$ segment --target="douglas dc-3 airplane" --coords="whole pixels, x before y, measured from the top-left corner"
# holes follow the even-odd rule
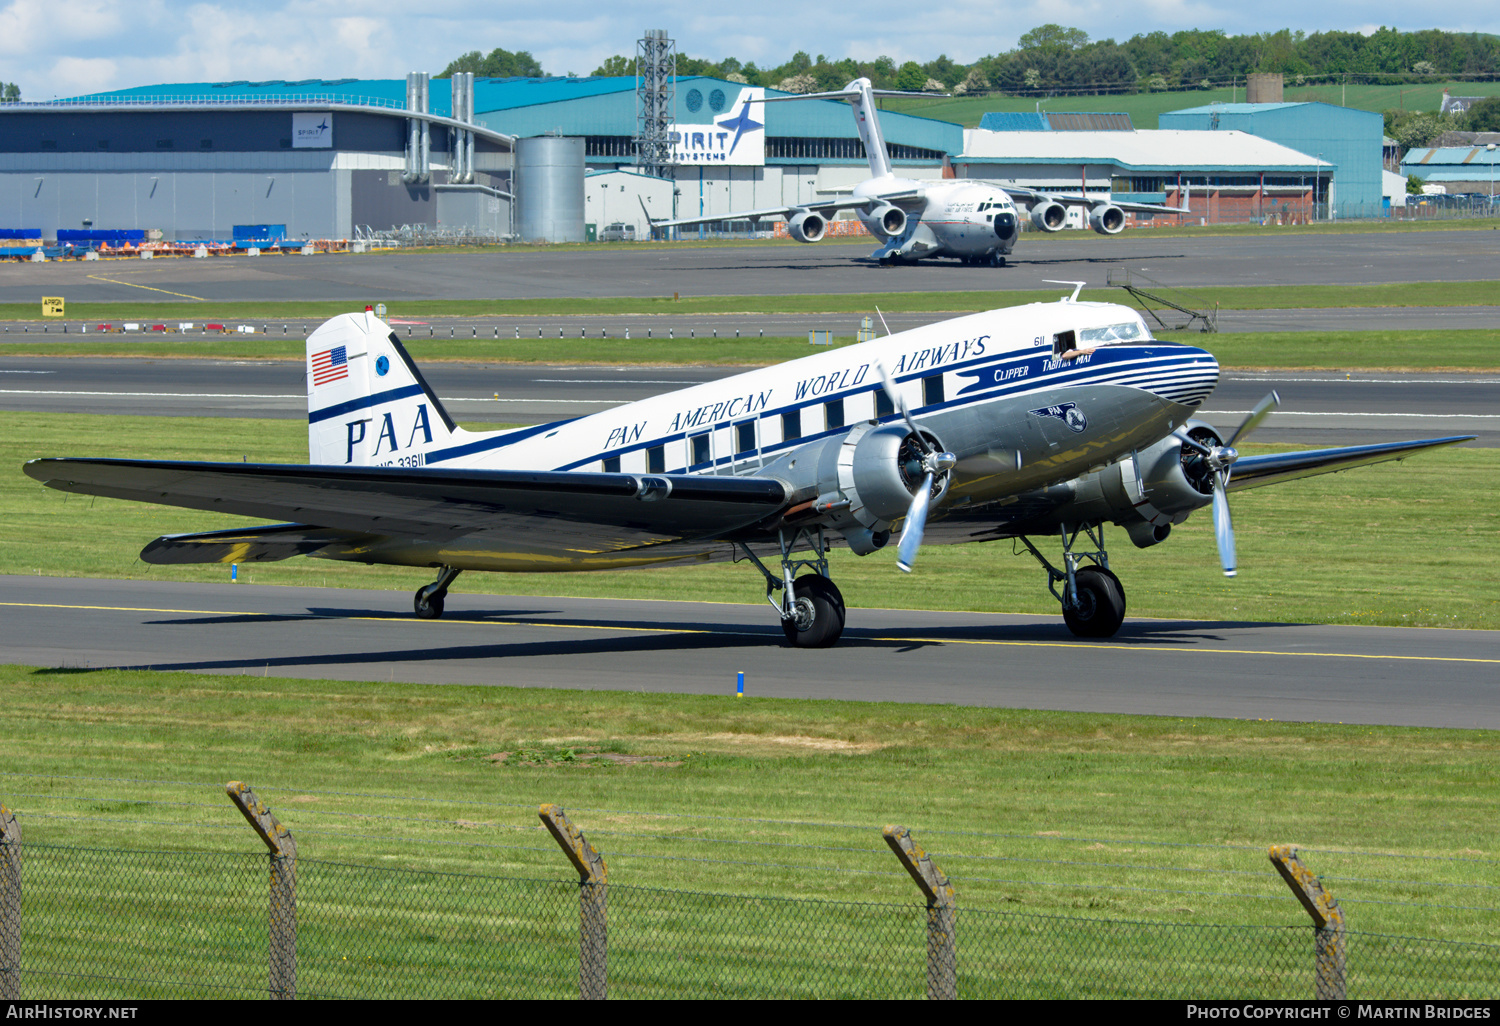
[[[868,157],[871,177],[855,186],[848,197],[692,218],[651,221],[653,233],[664,228],[739,220],[786,219],[789,236],[802,243],[815,243],[825,237],[827,225],[841,210],[851,210],[883,246],[873,254],[882,264],[910,264],[924,258],[953,257],[965,263],[1003,267],[1021,232],[1016,203],[1026,204],[1031,223],[1041,231],[1056,232],[1065,228],[1068,206],[1087,206],[1089,226],[1103,235],[1115,235],[1124,229],[1125,212],[1188,213],[1182,208],[1047,193],[1012,185],[1002,187],[979,181],[924,182],[894,176],[878,118],[875,96],[933,95],[873,89],[868,78],[859,78],[838,91],[764,98],[763,103],[821,99],[847,99],[852,106],[858,132]]]
[[[81,458],[32,460],[24,472],[56,489],[292,522],[157,538],[140,553],[150,564],[251,562],[301,556],[441,569],[414,597],[418,617],[441,617],[446,591],[461,571],[578,571],[743,558],[761,573],[790,645],[831,646],[845,625],[845,603],[830,578],[828,552],[840,540],[861,557],[881,552],[899,529],[896,565],[910,572],[924,540],[948,543],[1018,539],[1041,563],[1068,626],[1080,637],[1112,637],[1126,613],[1125,590],[1109,568],[1102,527],[1119,524],[1137,547],[1159,544],[1195,510],[1211,504],[1224,573],[1236,573],[1228,492],[1387,460],[1468,439],[1461,436],[1240,458],[1234,447],[1279,401],[1272,392],[1228,439],[1193,414],[1219,381],[1219,363],[1203,348],[1153,339],[1138,313],[1121,305],[1077,301],[1078,289],[1061,301],[977,313],[677,391],[576,419],[512,430],[473,432],[457,428],[388,325],[369,312],[335,316],[306,339],[310,466]],[[1062,543],[1061,567],[1047,560],[1032,539],[1050,536]]]

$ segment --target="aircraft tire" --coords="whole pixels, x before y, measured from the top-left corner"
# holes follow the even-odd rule
[[[782,627],[791,647],[819,648],[832,646],[842,634],[846,618],[846,609],[840,590],[827,578],[817,574],[808,574],[793,582],[798,604],[811,606],[812,622],[804,629],[799,629],[794,620],[782,620]]]
[[[998,268],[1005,267],[1007,262],[1005,255],[997,252],[990,254],[988,262],[990,267]]]
[[[437,619],[442,617],[444,610],[444,604],[445,592],[433,592],[431,584],[420,588],[414,594],[414,610],[417,617],[424,619]]]
[[[1066,624],[1074,635],[1083,638],[1107,638],[1116,635],[1123,621],[1126,605],[1123,590],[1115,576],[1103,567],[1092,566],[1077,571],[1075,575],[1078,605],[1071,608],[1065,605],[1063,613]]]

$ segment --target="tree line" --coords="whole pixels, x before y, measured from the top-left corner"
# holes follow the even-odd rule
[[[799,51],[782,65],[762,67],[730,56],[717,61],[678,55],[679,75],[701,75],[798,92],[833,90],[858,77],[868,77],[877,88],[965,93],[999,91],[1018,95],[1099,94],[1207,88],[1244,81],[1251,72],[1281,72],[1293,86],[1332,80],[1387,82],[1420,81],[1442,78],[1493,79],[1500,75],[1500,36],[1430,30],[1407,32],[1382,27],[1370,35],[1340,31],[1309,33],[1288,30],[1233,36],[1217,30],[1141,33],[1120,44],[1111,39],[1092,41],[1085,30],[1046,23],[1022,35],[1015,49],[963,65],[942,54],[932,61],[898,63],[890,57],[836,60]],[[490,77],[545,75],[532,54],[496,49],[486,56],[475,50],[453,61],[438,77],[462,71]],[[593,70],[595,76],[633,76],[634,56],[615,55]]]

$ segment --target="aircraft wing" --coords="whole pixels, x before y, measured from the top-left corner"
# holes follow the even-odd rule
[[[924,191],[918,189],[907,189],[877,196],[848,196],[777,207],[688,218],[661,220],[649,219],[653,229],[742,220],[773,220],[786,219],[802,211],[816,211],[830,221],[837,211],[873,206],[876,202],[885,201],[900,206],[908,202],[921,199]]]
[[[1472,440],[1475,436],[1451,436],[1431,439],[1240,457],[1233,465],[1228,491],[1252,488],[1339,471],[1390,460],[1398,460],[1422,450],[1458,444]]]
[[[1002,189],[1015,200],[1029,205],[1046,201],[1055,201],[1068,206],[1081,206],[1090,208],[1107,201],[1079,195],[1051,193],[1013,185],[996,182],[991,182],[997,187]],[[1162,205],[1113,200],[1111,197],[1107,202],[1125,211],[1145,213],[1191,213],[1190,209]]]
[[[689,539],[712,539],[750,526],[786,508],[788,488],[778,479],[762,477],[432,469],[424,468],[214,463],[112,459],[36,459],[23,466],[29,476],[59,490],[203,510],[298,522],[244,533],[218,532],[229,553],[237,541],[253,540],[283,555],[258,558],[279,558],[358,538],[401,536],[436,543],[483,531],[495,532],[511,551],[553,551],[561,546],[579,554],[617,552]]]

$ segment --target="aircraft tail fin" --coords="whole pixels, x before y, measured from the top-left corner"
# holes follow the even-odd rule
[[[428,452],[448,446],[465,431],[457,427],[387,323],[368,310],[361,314],[342,314],[326,322],[309,336],[306,344],[309,432],[309,459],[312,464],[423,466]]]
[[[892,174],[888,151],[879,122],[875,96],[917,96],[940,97],[949,94],[874,89],[869,79],[861,78],[850,82],[841,90],[765,98],[763,102],[779,102],[808,99],[847,99],[853,108],[857,130],[867,153],[872,178],[883,178]]]

